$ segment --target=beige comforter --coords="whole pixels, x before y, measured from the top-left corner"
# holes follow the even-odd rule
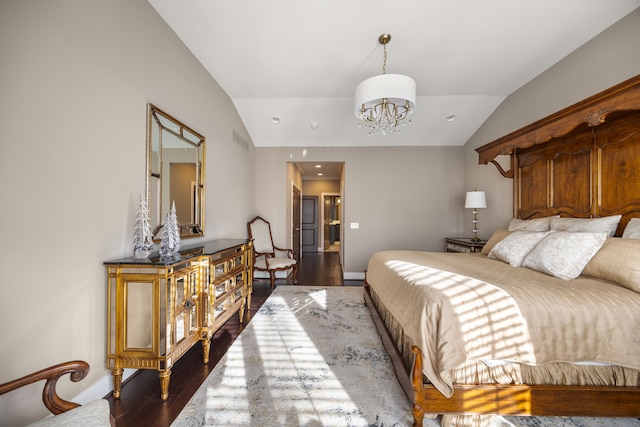
[[[413,342],[420,346],[424,355],[424,374],[447,397],[452,396],[452,370],[468,361],[500,360],[536,365],[552,362],[602,362],[640,370],[640,294],[614,284],[582,277],[567,282],[523,267],[513,267],[479,254],[440,253],[405,251],[382,251],[371,257],[367,272],[367,281]]]

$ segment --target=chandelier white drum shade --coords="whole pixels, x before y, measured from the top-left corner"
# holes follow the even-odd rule
[[[359,126],[368,128],[370,134],[379,133],[385,134],[390,133],[398,133],[400,127],[410,123],[409,117],[415,109],[416,93],[416,82],[408,76],[397,74],[386,74],[386,45],[392,37],[387,34],[382,34],[378,40],[384,47],[383,74],[366,79],[357,86],[355,94],[355,115],[361,121]]]
[[[387,131],[398,132],[399,126],[407,124],[405,121],[415,108],[416,86],[415,81],[408,76],[397,74],[383,74],[366,79],[357,86],[355,95],[356,105],[356,115],[370,130],[375,129],[381,132]]]

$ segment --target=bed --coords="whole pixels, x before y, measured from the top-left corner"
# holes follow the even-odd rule
[[[421,426],[424,415],[443,414],[443,425],[485,425],[489,414],[575,416],[640,417],[640,231],[640,76],[635,77],[477,149],[481,164],[493,163],[505,178],[513,179],[514,218],[505,230],[497,230],[480,254],[432,253],[409,251],[380,251],[371,257],[365,276],[365,297],[393,360],[401,384],[411,401],[415,426]],[[507,171],[498,156],[508,156],[510,167]]]

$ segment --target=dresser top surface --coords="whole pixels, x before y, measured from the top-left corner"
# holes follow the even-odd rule
[[[183,262],[195,256],[202,255],[210,255],[238,246],[244,245],[250,241],[248,238],[228,238],[226,239],[219,239],[207,241],[183,247],[176,256],[170,260],[165,260],[161,261],[158,251],[152,252],[148,258],[140,259],[129,257],[108,261],[103,264],[107,265],[123,265],[168,266]]]

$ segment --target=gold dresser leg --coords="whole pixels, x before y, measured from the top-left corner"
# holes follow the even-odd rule
[[[211,337],[208,337],[202,341],[203,353],[203,363],[206,364],[209,362],[210,349],[211,341]]]
[[[120,399],[123,370],[122,368],[116,368],[112,370],[112,375],[114,384],[114,388],[113,393],[114,399]]]
[[[170,369],[165,371],[161,371],[159,374],[161,391],[161,400],[165,401],[168,399],[169,391],[169,386],[171,373]]]
[[[246,304],[246,297],[242,297],[242,300],[240,308],[238,314],[239,312],[239,320],[242,325],[243,322]]]

